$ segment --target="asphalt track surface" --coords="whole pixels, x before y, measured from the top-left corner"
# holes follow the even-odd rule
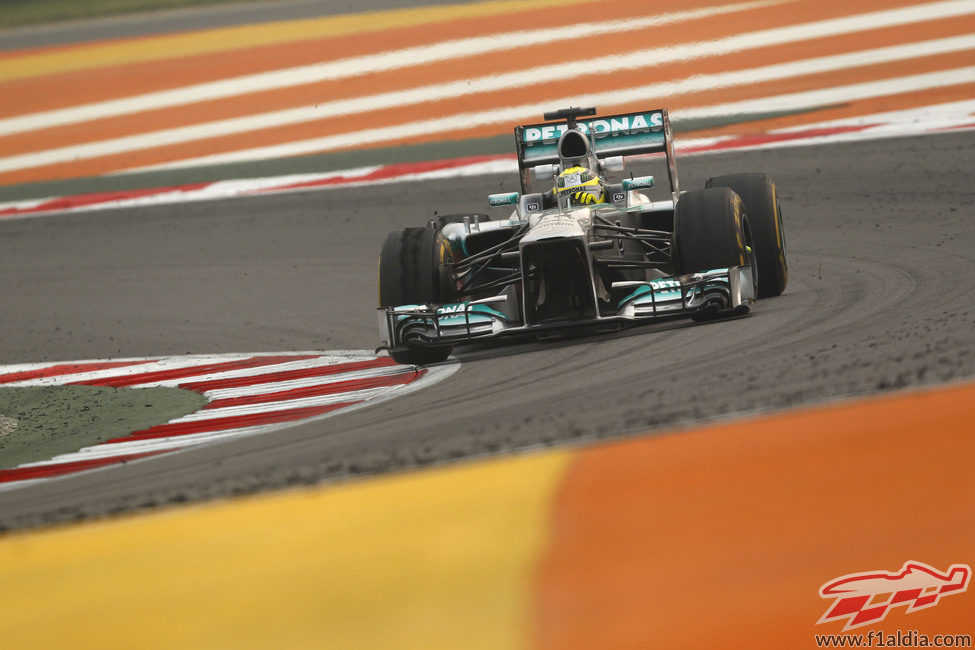
[[[788,246],[791,283],[781,298],[758,302],[748,318],[700,325],[684,322],[638,328],[608,336],[460,351],[461,368],[448,382],[368,409],[306,425],[0,493],[0,526],[8,530],[162,505],[368,475],[550,445],[575,444],[651,430],[663,431],[701,421],[975,376],[975,206],[975,132],[680,158],[682,187],[701,187],[706,177],[736,171],[769,171],[779,185]],[[488,176],[409,184],[395,184],[0,222],[0,279],[8,290],[0,321],[4,363],[171,354],[369,348],[375,345],[376,255],[387,230],[421,224],[435,206],[442,213],[477,210],[486,194],[514,186],[515,177]]]

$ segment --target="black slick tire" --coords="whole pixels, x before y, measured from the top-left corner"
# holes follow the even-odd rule
[[[378,287],[380,308],[414,304],[439,304],[443,302],[445,290],[443,286],[440,268],[442,250],[438,232],[432,228],[407,228],[389,233],[380,250]],[[451,352],[451,347],[426,348],[422,347],[409,347],[403,350],[392,350],[389,355],[398,363],[419,365],[445,361]]]
[[[679,197],[675,211],[674,242],[677,275],[681,275],[747,264],[745,226],[741,201],[735,193],[727,188],[688,191]]]
[[[757,297],[766,298],[778,296],[785,290],[788,280],[788,269],[786,255],[786,247],[782,221],[781,209],[775,184],[769,175],[762,173],[739,173],[710,178],[706,183],[706,188],[729,188],[741,197],[749,226],[757,264],[758,276]]]
[[[749,244],[748,225],[744,215],[741,200],[737,194],[726,188],[688,191],[679,197],[675,212],[674,250],[676,258],[677,275],[681,275],[737,266],[742,266],[754,260],[752,256],[748,255],[747,248]],[[697,322],[704,321],[731,314],[727,312],[728,305],[724,297],[716,297],[690,317]],[[737,307],[738,313],[748,312],[747,304]]]

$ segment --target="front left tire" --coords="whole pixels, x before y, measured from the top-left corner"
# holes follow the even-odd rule
[[[444,302],[446,290],[441,269],[442,243],[438,231],[430,227],[422,228],[407,228],[390,232],[380,250],[378,287],[380,307],[391,307],[413,304],[440,304]],[[390,355],[397,363],[420,365],[441,362],[447,359],[451,351],[450,347],[431,348],[407,345],[406,349],[390,351]]]

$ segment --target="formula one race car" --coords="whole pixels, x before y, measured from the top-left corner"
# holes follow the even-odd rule
[[[548,122],[514,127],[522,191],[490,195],[490,206],[515,206],[508,219],[494,220],[483,214],[443,215],[423,226],[390,232],[382,246],[379,263],[379,325],[382,345],[398,363],[424,364],[445,360],[454,345],[519,334],[547,335],[576,328],[617,329],[635,323],[680,317],[704,320],[746,313],[754,299],[780,295],[787,284],[787,265],[780,207],[775,185],[766,174],[745,173],[709,178],[703,190],[679,190],[669,117],[665,109],[595,118],[596,108],[571,108],[544,114]],[[665,153],[670,187],[666,200],[651,201],[642,190],[653,188],[653,176],[625,178],[617,184],[606,182],[607,175],[624,172],[624,155]],[[531,186],[547,182],[545,192]]]

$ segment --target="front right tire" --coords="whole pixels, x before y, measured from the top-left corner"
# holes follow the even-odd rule
[[[748,262],[746,235],[747,226],[744,218],[741,199],[731,190],[723,188],[688,191],[680,196],[675,209],[674,240],[673,248],[675,256],[677,275],[681,275],[737,266],[745,266]]]
[[[731,190],[724,188],[688,191],[679,197],[675,211],[674,236],[673,250],[676,260],[677,275],[682,275],[738,266],[752,265],[755,280],[754,256],[750,249],[749,229],[740,197]],[[705,295],[705,305],[691,317],[696,321],[710,320],[727,313],[729,306],[725,295],[715,295],[709,298]],[[734,313],[748,312],[748,305],[738,306]]]

